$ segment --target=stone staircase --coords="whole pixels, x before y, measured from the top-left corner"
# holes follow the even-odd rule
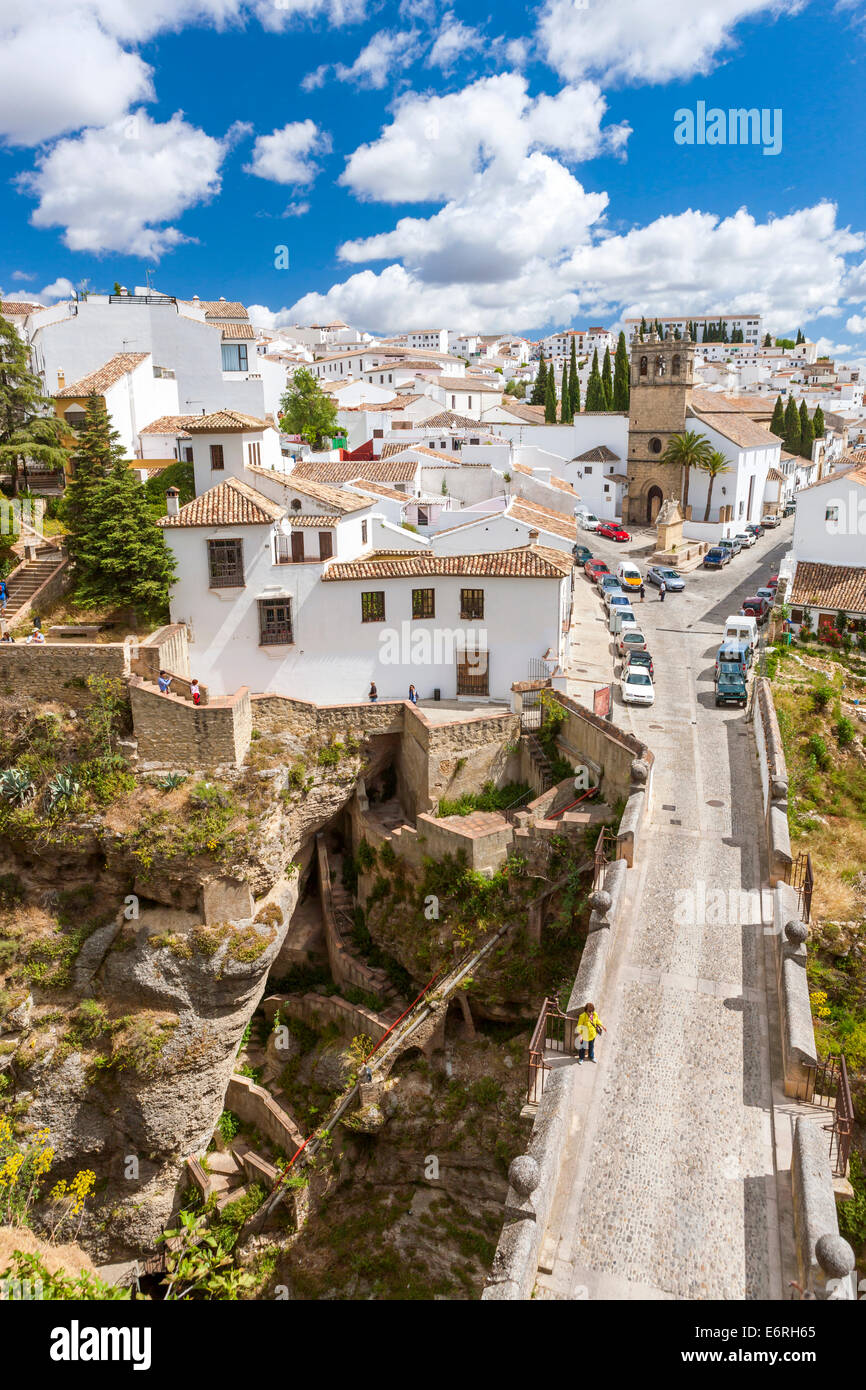
[[[7,577],[8,600],[5,615],[7,619],[13,618],[33,597],[36,592],[64,561],[64,554],[56,547],[46,544],[36,546],[35,558],[23,560]]]
[[[536,767],[542,783],[541,794],[553,785],[554,780],[552,767],[537,737],[533,734],[523,734],[532,763]]]

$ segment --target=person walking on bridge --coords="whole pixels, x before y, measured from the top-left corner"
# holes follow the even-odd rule
[[[579,1016],[577,1029],[580,1040],[578,1054],[578,1063],[582,1062],[588,1048],[588,1058],[589,1062],[595,1062],[594,1051],[595,1041],[598,1034],[606,1031],[595,1009],[594,1003],[588,1000]]]

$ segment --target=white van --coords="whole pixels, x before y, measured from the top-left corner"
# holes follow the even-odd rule
[[[599,525],[599,519],[593,514],[587,511],[577,515],[577,520],[581,528],[588,531],[596,531]]]
[[[639,589],[643,581],[643,577],[638,566],[630,561],[623,561],[617,566],[616,574],[624,591]]]
[[[750,648],[754,651],[758,641],[758,628],[757,621],[753,616],[731,615],[726,619],[724,633],[724,641],[744,642],[749,644]]]

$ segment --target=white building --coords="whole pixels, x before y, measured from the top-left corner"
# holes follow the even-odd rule
[[[571,346],[574,341],[576,357],[592,357],[594,352],[598,351],[600,367],[603,360],[605,350],[609,350],[612,358],[616,349],[616,338],[607,328],[596,326],[581,330],[565,330],[549,335],[541,340],[540,349],[546,359],[552,357],[570,361]]]
[[[55,393],[56,413],[68,428],[71,435],[84,423],[86,399],[92,394],[102,397],[113,428],[117,431],[127,458],[140,457],[139,430],[157,417],[178,415],[178,397],[177,382],[172,372],[154,367],[152,354],[142,353],[118,353],[90,374],[67,384],[62,370],[58,375],[58,388]]]
[[[723,526],[723,534],[733,534],[747,524],[757,522],[763,514],[768,475],[771,469],[779,470],[781,441],[762,425],[754,422],[746,412],[721,396],[695,388],[692,394],[685,427],[704,435],[713,449],[721,453],[728,462],[729,471],[716,477],[712,487],[709,516],[706,511],[710,485],[708,475],[697,469],[690,470],[688,499],[692,520],[685,523],[684,534],[699,539],[717,538],[719,524]]]
[[[448,329],[442,328],[437,330],[409,330],[406,335],[407,345],[410,349],[419,350],[430,350],[444,354],[448,354],[449,344]]]
[[[697,327],[697,343],[702,341],[704,328],[708,325],[714,327],[721,322],[725,326],[729,340],[735,330],[742,330],[745,343],[759,343],[763,341],[761,315],[757,312],[732,314],[725,313],[708,315],[690,314],[682,316],[646,315],[648,329],[652,329],[657,320],[662,325],[663,335],[669,330],[673,335],[678,329],[682,336],[690,322]],[[641,318],[626,318],[625,323],[626,338],[629,342],[635,332],[640,329]]]
[[[866,464],[864,460],[846,470],[834,473],[798,491],[792,544],[780,567],[780,576],[788,579],[787,602],[791,605],[791,621],[799,624],[807,614],[813,630],[834,629],[839,612],[846,615],[849,625],[862,633],[866,626]]]

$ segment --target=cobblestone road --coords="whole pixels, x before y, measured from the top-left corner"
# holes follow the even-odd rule
[[[772,568],[787,543],[787,530],[765,539],[719,574],[689,575],[687,592],[660,602],[652,589],[636,613],[648,636],[656,667],[656,703],[650,710],[615,704],[614,719],[646,741],[656,754],[653,807],[629,890],[630,902],[617,953],[618,969],[601,1015],[609,1030],[598,1049],[598,1065],[584,1064],[577,1079],[577,1111],[540,1263],[537,1295],[543,1298],[781,1298],[781,1270],[773,1152],[772,1101],[761,916],[771,921],[771,894],[762,895],[760,790],[754,748],[742,710],[715,710],[711,669],[723,620]]]

